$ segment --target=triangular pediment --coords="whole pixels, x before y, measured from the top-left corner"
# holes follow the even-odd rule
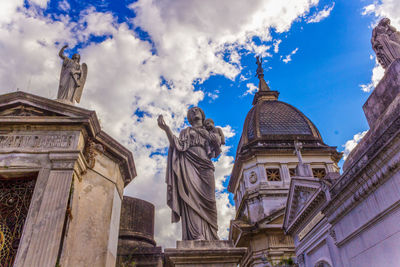
[[[22,103],[14,103],[13,105],[3,106],[0,110],[0,117],[11,116],[31,117],[32,116],[46,116],[50,117],[59,116],[65,116],[63,114],[48,110]]]
[[[321,186],[321,181],[317,179],[310,177],[295,177],[297,178],[292,178],[289,190],[289,194],[288,196],[285,214],[284,225],[285,228],[289,227],[292,223],[295,218],[301,213],[302,213],[304,209],[313,198],[320,190]]]
[[[88,110],[68,104],[38,96],[23,92],[19,91],[0,96],[0,117],[46,117],[83,118],[83,117],[87,118],[91,117],[95,112]]]

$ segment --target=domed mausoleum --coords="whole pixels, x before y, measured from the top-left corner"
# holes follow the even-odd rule
[[[339,169],[337,164],[342,155],[335,148],[325,144],[316,126],[301,111],[289,104],[278,100],[279,92],[270,90],[264,79],[260,63],[257,72],[259,79],[259,91],[255,94],[252,107],[246,116],[240,141],[238,145],[235,162],[228,187],[229,191],[233,193],[236,206],[236,218],[231,222],[230,237],[237,247],[248,247],[248,252],[243,261],[241,266],[258,266],[290,259],[295,256],[292,237],[284,235],[282,228],[284,214],[291,178],[299,174],[298,167],[300,159],[302,167],[301,175],[305,175],[319,179],[333,179],[339,175]],[[302,148],[295,154],[295,142]]]

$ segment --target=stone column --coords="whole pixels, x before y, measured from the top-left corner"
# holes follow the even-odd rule
[[[59,252],[62,236],[62,232],[65,220],[67,205],[72,181],[74,164],[77,158],[77,153],[50,153],[49,157],[52,165],[49,174],[45,188],[35,188],[35,192],[42,189],[43,193],[36,216],[35,221],[30,221],[31,233],[24,233],[21,242],[21,247],[18,251],[14,265],[14,267],[22,267],[26,266],[35,267],[55,266]]]

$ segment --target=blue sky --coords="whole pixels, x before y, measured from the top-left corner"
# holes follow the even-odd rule
[[[139,176],[125,189],[125,194],[151,201],[156,207],[156,240],[161,246],[173,246],[175,240],[180,238],[180,225],[169,223],[170,212],[165,203],[165,187],[164,180],[168,142],[162,131],[157,128],[156,117],[161,113],[176,134],[186,125],[185,117],[187,108],[197,104],[222,128],[228,138],[221,157],[215,163],[220,236],[226,238],[230,219],[234,216],[234,208],[226,187],[246,114],[250,110],[254,92],[253,87],[257,85],[255,55],[262,55],[265,78],[271,89],[280,91],[279,99],[295,106],[314,122],[326,143],[348,153],[369,128],[361,107],[384,72],[376,63],[370,40],[373,25],[383,16],[388,16],[395,27],[400,28],[400,0],[329,1],[307,0],[286,1],[282,0],[237,1],[191,0],[88,1],[74,0],[7,0],[0,3],[0,73],[1,93],[21,90],[55,99],[61,62],[56,54],[63,44],[69,43],[68,55],[79,51],[83,62],[88,64],[89,72],[80,107],[96,110],[104,129],[133,151]]]

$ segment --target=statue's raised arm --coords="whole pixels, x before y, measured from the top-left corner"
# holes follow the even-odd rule
[[[160,116],[157,118],[158,125],[161,129],[165,131],[166,134],[171,145],[173,144],[174,140],[174,136],[171,130],[167,124],[166,124],[162,115],[158,115]]]
[[[57,100],[61,100],[63,102],[71,104],[75,101],[79,103],[81,98],[82,93],[86,80],[88,69],[86,64],[84,63],[80,65],[80,54],[74,54],[71,59],[64,55],[64,51],[69,45],[64,45],[59,52],[59,56],[63,61],[60,77],[59,87],[57,96]]]
[[[68,47],[68,45],[64,45],[60,50],[59,53],[59,57],[64,60],[66,59],[64,58],[66,58],[64,54],[64,50]]]

